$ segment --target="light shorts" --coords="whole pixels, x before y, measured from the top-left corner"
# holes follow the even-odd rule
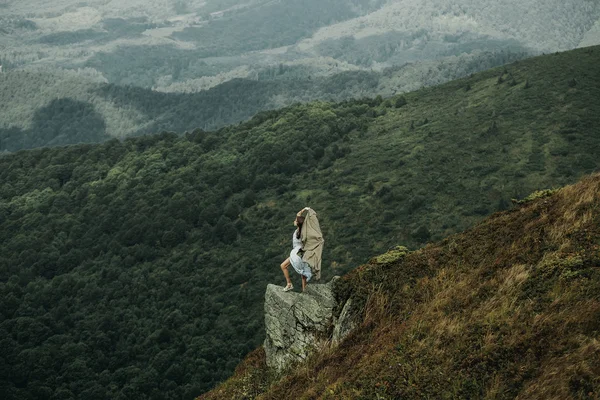
[[[296,247],[291,251],[290,256],[290,262],[295,271],[305,277],[309,282],[312,276],[312,272],[310,267],[308,263],[302,260],[298,253],[301,249],[300,247]]]

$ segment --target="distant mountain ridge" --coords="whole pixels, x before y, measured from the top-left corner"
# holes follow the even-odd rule
[[[205,91],[186,93],[164,93],[138,87],[109,84],[97,71],[87,68],[79,71],[59,70],[6,71],[0,75],[0,152],[47,146],[58,146],[80,143],[97,143],[113,138],[124,138],[167,131],[181,133],[198,128],[212,130],[248,119],[258,112],[288,106],[294,103],[321,100],[341,101],[345,99],[391,95],[441,83],[502,64],[527,57],[527,53],[497,51],[449,58],[442,63],[434,62],[415,63],[379,72],[349,71],[326,77],[311,78],[305,72],[279,67],[264,72],[265,76],[258,79],[236,79],[219,84]],[[298,80],[289,77],[299,72]]]
[[[183,132],[197,128],[211,130],[246,120],[258,112],[314,100],[339,101],[354,98],[391,95],[441,83],[525,57],[600,44],[600,4],[593,0],[458,0],[314,0],[298,1],[236,0],[165,0],[116,2],[65,0],[44,4],[32,0],[3,2],[0,22],[0,65],[17,79],[0,81],[0,131],[0,151],[88,142],[163,131]],[[100,82],[116,85],[108,99]],[[194,96],[164,96],[154,92],[198,94]],[[86,126],[86,132],[76,132],[77,125]],[[69,107],[57,107],[56,99]],[[131,87],[153,90],[145,93]]]

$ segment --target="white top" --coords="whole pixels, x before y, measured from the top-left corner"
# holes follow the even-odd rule
[[[297,229],[293,234],[292,240],[293,248],[290,253],[290,262],[293,268],[300,274],[307,278],[309,282],[312,276],[312,272],[308,263],[304,262],[301,257],[298,253],[303,247],[301,239],[296,237]]]
[[[292,242],[293,246],[293,249],[300,248],[304,247],[303,246],[302,243],[301,238],[297,238],[297,232],[298,230],[296,229],[293,234]]]

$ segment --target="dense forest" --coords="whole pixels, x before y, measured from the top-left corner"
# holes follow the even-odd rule
[[[439,63],[418,63],[391,68],[381,72],[352,71],[339,73],[328,77],[310,77],[305,68],[289,68],[282,66],[262,70],[260,79],[235,79],[196,93],[164,93],[132,86],[121,86],[101,82],[102,78],[94,70],[70,71],[9,71],[0,75],[0,110],[3,116],[0,126],[0,151],[16,151],[21,149],[82,143],[98,143],[114,137],[122,138],[165,131],[183,132],[197,129],[211,130],[245,120],[261,111],[288,106],[295,103],[319,100],[341,101],[347,99],[390,95],[441,83],[526,57],[528,53],[498,51],[480,53],[451,58]],[[133,54],[123,54],[129,58]],[[124,61],[117,64],[125,66]]]
[[[181,135],[169,133],[89,144],[21,151],[0,158],[0,390],[6,398],[167,399],[192,398],[229,376],[240,359],[262,341],[262,300],[266,283],[283,283],[279,264],[288,254],[294,213],[307,204],[319,212],[325,239],[324,279],[346,272],[392,246],[403,244],[413,249],[473,225],[487,214],[510,207],[511,198],[520,198],[537,189],[563,185],[599,168],[600,85],[600,48],[596,47],[521,61],[439,86],[388,98],[379,97],[335,103],[315,102],[258,114],[248,122],[210,132],[198,130]]]

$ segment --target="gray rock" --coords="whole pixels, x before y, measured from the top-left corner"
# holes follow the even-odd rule
[[[329,340],[328,335],[333,325],[334,319],[333,312],[337,304],[332,291],[332,287],[337,277],[327,284],[309,284],[304,293],[284,292],[282,287],[270,284],[267,287],[265,298],[265,320],[266,336],[264,347],[268,366],[280,371],[292,363],[306,359],[320,344]]]
[[[334,326],[332,338],[332,343],[336,345],[346,336],[358,325],[359,321],[359,310],[357,310],[351,297],[346,302]]]

